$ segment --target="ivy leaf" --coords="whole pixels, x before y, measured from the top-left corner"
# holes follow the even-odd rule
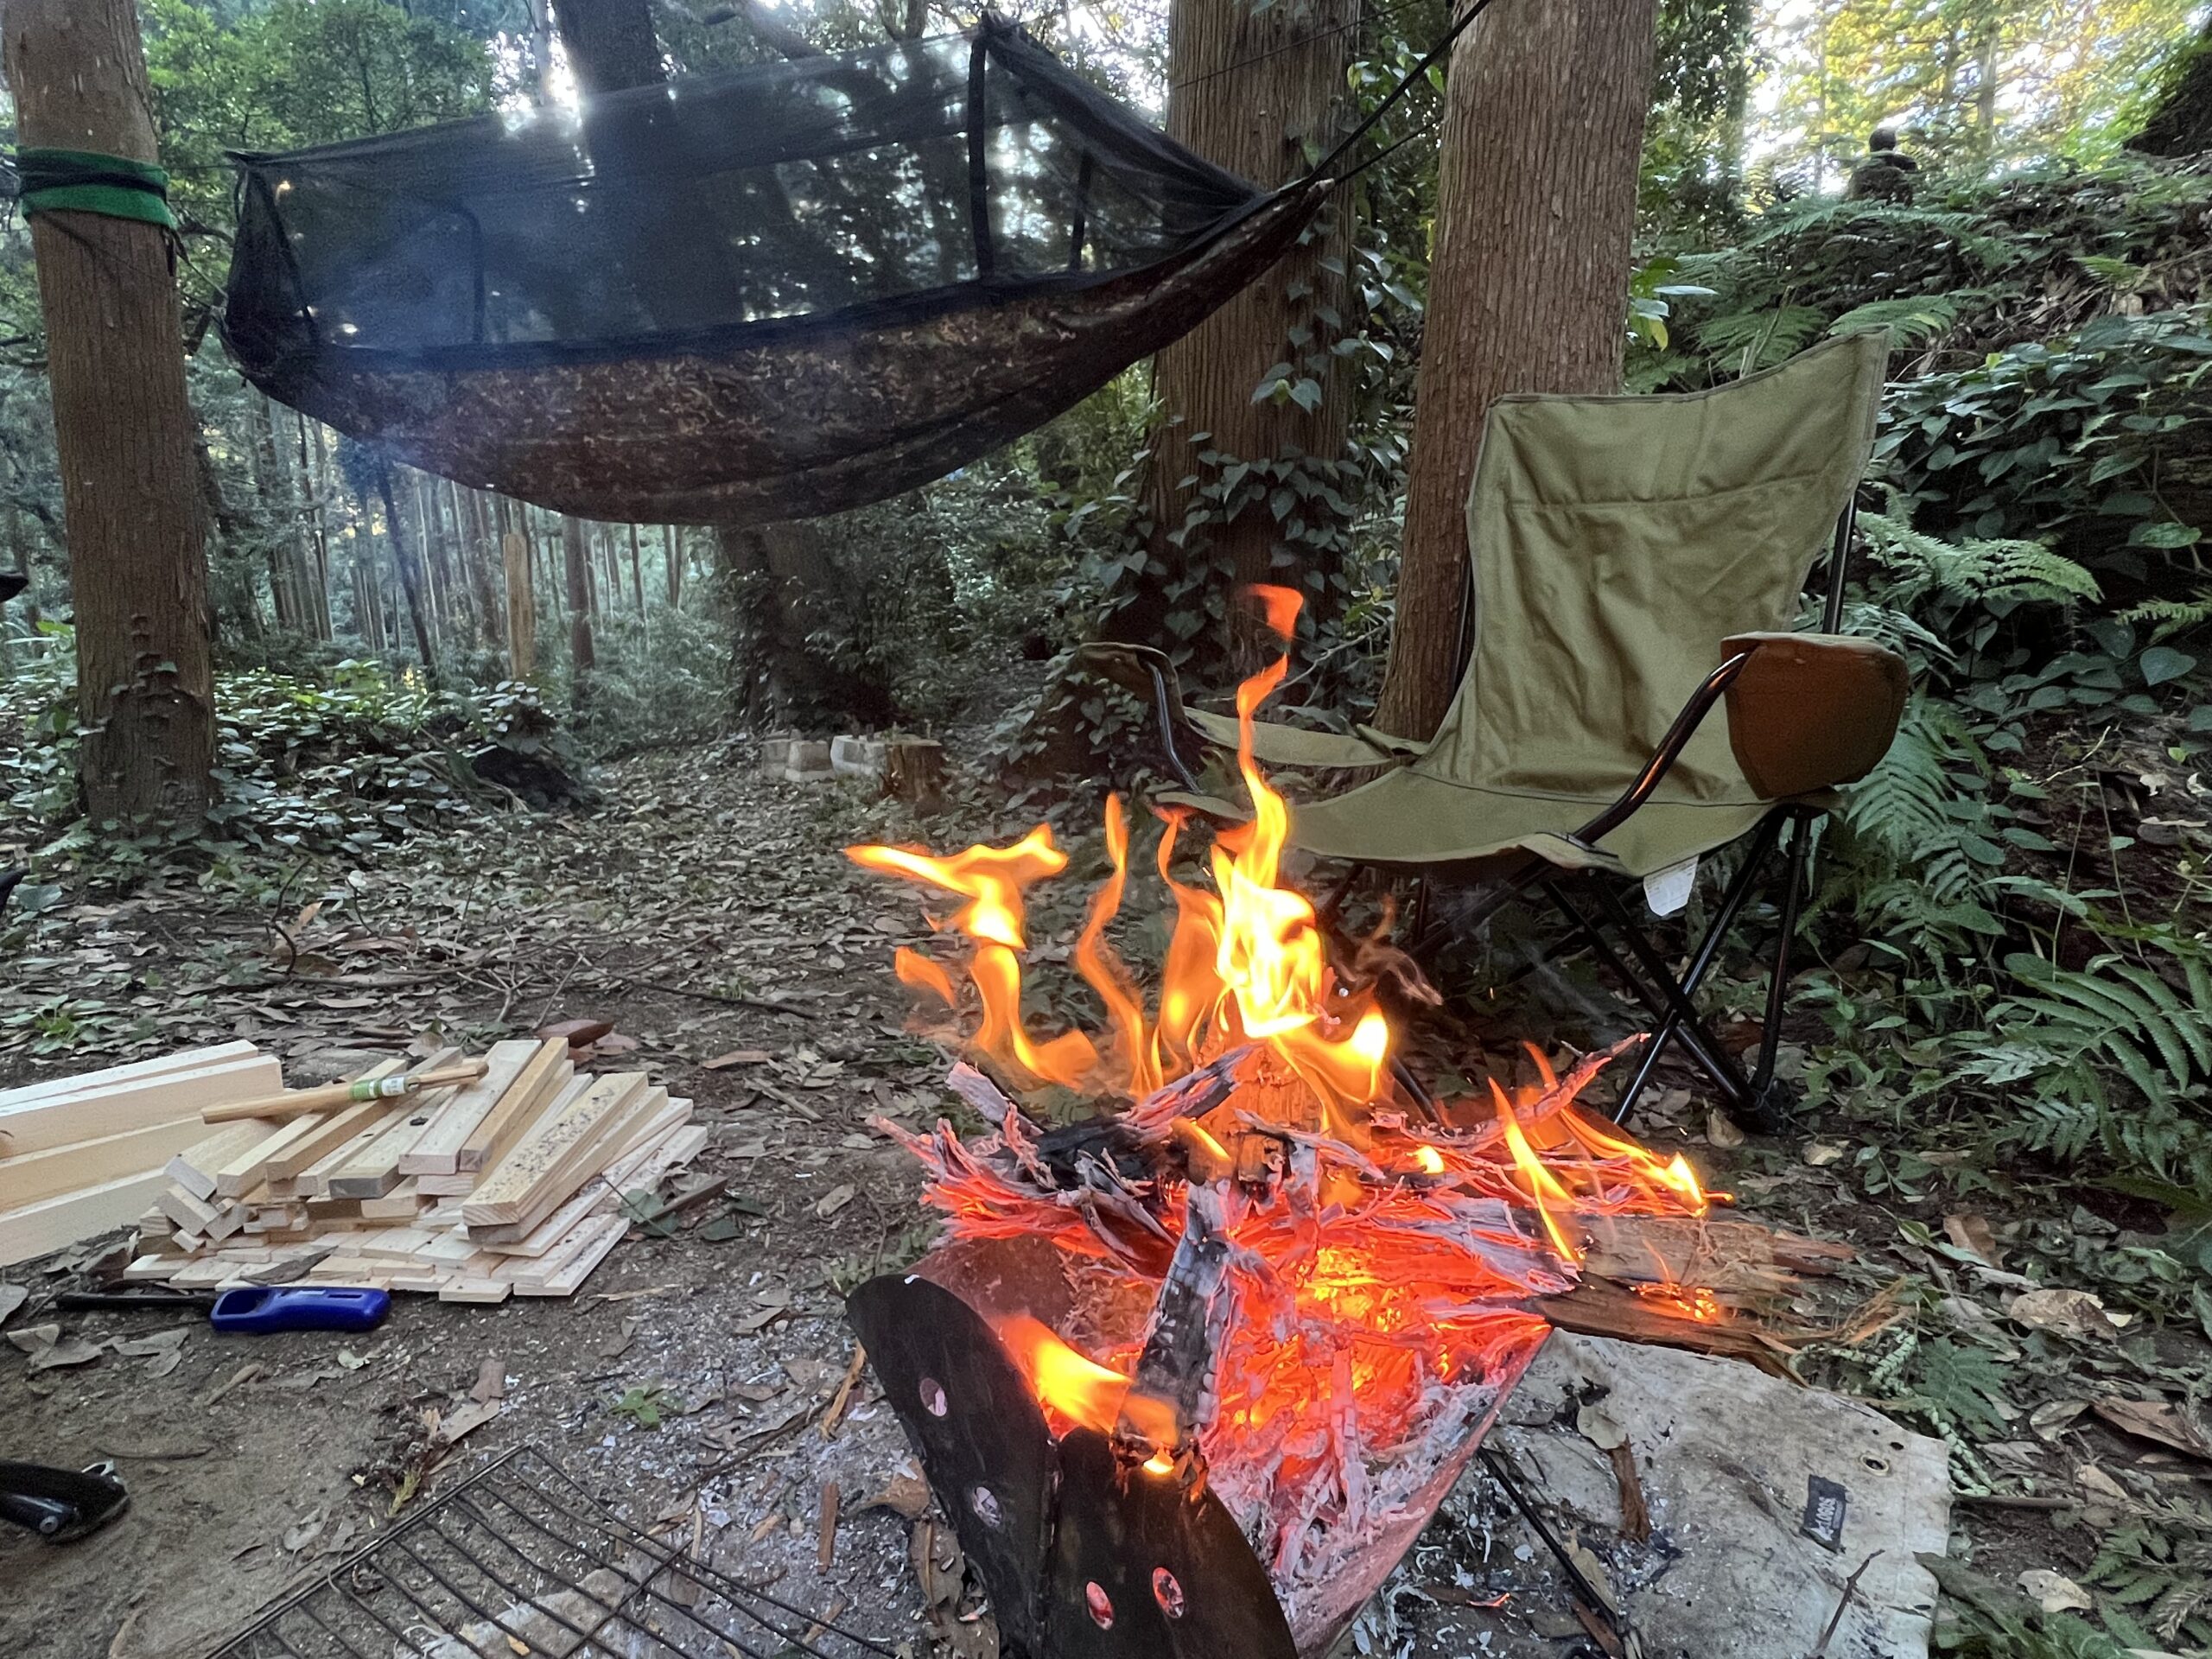
[[[2147,684],[2154,686],[2176,680],[2190,672],[2196,665],[2197,659],[2192,655],[2168,645],[2154,645],[2145,651],[2138,662]]]
[[[2202,538],[2202,531],[2196,527],[2172,521],[2139,524],[2131,531],[2128,541],[2131,545],[2169,549],[2193,546]]]

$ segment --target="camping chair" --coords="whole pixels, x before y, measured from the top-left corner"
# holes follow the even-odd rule
[[[1450,932],[1471,933],[1515,899],[1540,893],[1643,1005],[1655,1029],[1615,1114],[1625,1118],[1669,1049],[1678,1044],[1736,1118],[1772,1127],[1783,1113],[1773,1072],[1813,828],[1838,802],[1833,788],[1866,775],[1890,747],[1906,698],[1905,663],[1872,641],[1839,635],[1855,487],[1869,451],[1886,361],[1886,334],[1878,329],[1828,340],[1783,365],[1705,392],[1656,396],[1510,395],[1490,410],[1467,507],[1471,582],[1461,632],[1469,640],[1460,689],[1430,742],[1410,742],[1363,728],[1348,735],[1260,721],[1254,748],[1263,766],[1295,769],[1388,768],[1346,792],[1291,807],[1291,843],[1350,867],[1323,908],[1328,915],[1363,868],[1495,884],[1472,908],[1423,925],[1427,888],[1413,928],[1417,956]],[[1787,836],[1787,850],[1762,1038],[1750,1071],[1724,1048],[1694,1001],[1723,941]],[[1235,720],[1184,709],[1166,658],[1146,649],[1106,645],[1085,652],[1089,666],[1152,693],[1174,766],[1191,790],[1164,798],[1234,819],[1249,810],[1200,793],[1175,741],[1178,731],[1233,747]],[[1623,877],[1644,880],[1655,910],[1681,908],[1700,857],[1749,836],[1750,847],[1680,976],[1620,893]],[[1827,552],[1822,633],[1790,633],[1808,574]],[[1725,702],[1725,731],[1706,717]]]

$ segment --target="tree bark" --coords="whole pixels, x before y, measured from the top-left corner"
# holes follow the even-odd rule
[[[555,0],[555,20],[580,89],[587,97],[649,84],[662,79],[662,63],[647,0]]]
[[[528,537],[521,530],[509,530],[502,536],[501,545],[506,595],[506,639],[511,677],[533,683],[536,672],[535,635],[536,615],[531,576],[531,559]]]
[[[1655,0],[1549,0],[1549,4],[1487,13],[1464,35],[1452,53],[1443,134],[1436,238],[1421,358],[1395,625],[1376,723],[1392,733],[1424,738],[1433,732],[1457,689],[1461,608],[1467,585],[1465,507],[1487,410],[1497,396],[1514,391],[1605,392],[1619,390],[1638,168],[1653,60]]]
[[[213,793],[213,716],[207,527],[196,492],[194,421],[186,390],[182,336],[167,233],[154,225],[73,211],[35,215],[29,224],[44,317],[77,631],[80,785],[92,819],[192,821],[203,811]],[[132,0],[10,0],[0,16],[7,80],[15,99],[18,143],[156,162],[158,156],[147,73]]]
[[[311,587],[319,639],[328,642],[335,636],[331,613],[331,567],[327,518],[330,490],[328,459],[319,422],[313,428],[312,465],[310,461],[310,429],[306,416],[296,413],[302,486],[309,501],[308,514],[305,523],[310,533],[313,560]]]
[[[406,530],[395,500],[391,463],[378,462],[376,474],[377,487],[385,514],[386,528],[409,615],[410,627],[426,677],[435,684],[438,677],[436,657],[422,575],[415,551],[409,546]]]
[[[592,577],[583,524],[576,518],[563,516],[560,523],[563,550],[569,624],[573,701],[581,705],[586,699],[586,681],[596,664],[591,619]]]
[[[1203,486],[1220,482],[1223,467],[1200,462],[1201,451],[1218,451],[1233,461],[1338,461],[1344,452],[1351,397],[1345,360],[1329,349],[1346,331],[1352,213],[1349,188],[1328,203],[1307,241],[1154,359],[1154,391],[1160,408],[1146,489],[1154,556],[1173,574],[1204,554],[1228,565],[1237,585],[1268,581],[1306,588],[1309,602],[1319,600],[1329,570],[1316,568],[1312,544],[1287,535],[1295,528],[1325,528],[1329,511],[1316,497],[1298,494],[1278,516],[1264,480],[1252,478],[1230,519],[1182,535]],[[1257,8],[1249,0],[1177,0],[1171,12],[1168,134],[1204,157],[1265,187],[1281,184],[1306,172],[1310,152],[1327,149],[1340,132],[1347,67],[1356,43],[1358,0],[1299,0]],[[1229,606],[1228,666],[1241,674],[1268,651],[1248,606]],[[1158,636],[1160,601],[1140,601],[1117,634]],[[1284,365],[1310,408],[1283,393],[1255,404],[1254,391]]]

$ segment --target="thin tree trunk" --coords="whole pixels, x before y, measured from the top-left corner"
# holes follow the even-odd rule
[[[1203,450],[1251,463],[1298,458],[1334,462],[1344,454],[1351,402],[1347,359],[1331,353],[1348,312],[1352,198],[1347,188],[1331,201],[1308,240],[1155,359],[1154,387],[1160,410],[1147,490],[1154,556],[1172,574],[1204,552],[1227,564],[1234,583],[1316,582],[1308,601],[1321,594],[1313,543],[1290,531],[1325,528],[1330,511],[1318,497],[1302,495],[1279,518],[1264,479],[1253,477],[1230,519],[1183,536],[1187,515],[1224,468],[1199,461]],[[1358,0],[1288,0],[1256,6],[1250,0],[1177,0],[1171,11],[1167,132],[1205,158],[1267,187],[1286,182],[1307,170],[1309,148],[1323,151],[1336,141],[1344,106],[1345,72],[1356,43]],[[1230,606],[1226,664],[1241,674],[1271,648],[1254,632],[1251,607]],[[1158,634],[1162,601],[1147,597],[1114,632],[1125,637]],[[1285,364],[1292,370],[1279,397],[1255,403],[1254,391]],[[1219,665],[1219,649],[1201,654],[1201,671]]]
[[[328,459],[319,422],[313,424],[312,466],[309,461],[310,423],[303,414],[296,414],[302,480],[311,499],[310,518],[315,567],[313,587],[319,639],[327,641],[334,637],[330,605],[332,572],[327,516],[329,496]]]
[[[415,552],[408,546],[407,533],[395,500],[390,463],[379,463],[377,472],[377,487],[416,645],[426,677],[435,684],[438,679],[434,639],[422,575]]]
[[[246,404],[251,468],[257,510],[258,532],[263,543],[275,623],[280,630],[302,634],[308,632],[304,619],[304,598],[297,573],[291,569],[293,548],[289,523],[289,512],[275,441],[273,421],[266,398],[249,391]]]
[[[569,604],[573,700],[581,706],[588,698],[588,678],[596,665],[591,616],[592,577],[582,521],[564,515],[560,520]]]
[[[1654,53],[1654,0],[1548,0],[1545,5],[1485,13],[1454,48],[1447,87],[1435,245],[1421,358],[1395,626],[1376,723],[1392,733],[1424,738],[1433,732],[1457,689],[1460,614],[1467,582],[1464,511],[1487,410],[1504,392],[1618,391],[1640,150]]]
[[[642,577],[639,528],[633,524],[627,526],[631,572],[637,612],[642,620],[647,613]]]
[[[488,647],[497,647],[505,635],[500,616],[500,578],[493,565],[502,554],[500,539],[493,533],[484,493],[449,484],[456,512],[465,525],[463,553],[478,614],[480,643]]]
[[[662,525],[666,566],[667,605],[671,610],[679,609],[682,602],[683,580],[683,555],[680,530],[675,525]]]
[[[34,215],[29,224],[42,308],[77,630],[79,781],[92,819],[194,821],[211,798],[213,722],[207,525],[195,491],[194,420],[186,390],[183,342],[167,232],[151,224],[73,210]],[[148,77],[132,0],[10,0],[0,19],[20,144],[158,161]]]
[[[506,596],[506,641],[511,677],[534,683],[537,667],[535,648],[536,613],[531,578],[531,563],[528,539],[522,531],[511,530],[503,534],[501,543]]]

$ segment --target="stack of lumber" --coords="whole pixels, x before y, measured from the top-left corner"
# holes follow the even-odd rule
[[[455,1302],[499,1302],[512,1295],[570,1295],[627,1230],[625,1194],[646,1193],[699,1152],[708,1131],[690,1122],[691,1106],[638,1073],[576,1075],[565,1042],[524,1040],[493,1045],[474,1082],[302,1111],[265,1087],[238,1089],[203,1106],[216,1123],[196,1120],[124,1219],[137,1217],[137,1254],[124,1278],[189,1289],[292,1280],[429,1293]],[[420,1075],[452,1069],[461,1055],[447,1048],[406,1069]],[[239,1105],[258,1100],[267,1116],[236,1119]],[[403,1069],[395,1060],[361,1075],[382,1078]]]
[[[238,1041],[0,1092],[0,1267],[41,1256],[126,1224],[142,1213],[167,1184],[164,1169],[172,1157],[206,1137],[200,1111],[225,1102],[266,1095],[283,1087],[278,1063],[248,1042]]]

